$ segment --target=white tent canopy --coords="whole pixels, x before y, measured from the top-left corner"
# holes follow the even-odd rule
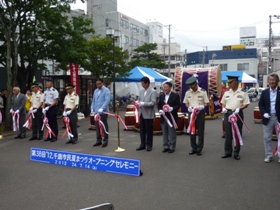
[[[129,72],[129,76],[120,78],[116,78],[116,95],[122,97],[120,96],[133,95],[138,96],[140,91],[142,88],[141,83],[140,81],[142,77],[146,76],[150,79],[151,85],[151,87],[156,87],[158,93],[162,83],[173,80],[157,72],[151,68],[136,66]],[[111,84],[111,92],[113,91],[113,87]]]

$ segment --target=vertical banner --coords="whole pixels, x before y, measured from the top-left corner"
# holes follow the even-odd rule
[[[78,71],[79,71],[78,67],[78,63],[77,62],[74,66],[71,62],[70,65],[70,77],[71,85],[72,83],[75,87],[75,90],[76,94],[80,95],[79,94],[79,80]]]

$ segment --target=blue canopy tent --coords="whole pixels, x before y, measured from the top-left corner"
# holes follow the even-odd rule
[[[151,86],[153,87],[157,87],[157,92],[159,92],[159,88],[162,84],[162,83],[173,80],[157,72],[151,68],[136,66],[129,72],[129,76],[125,77],[117,77],[116,80],[116,95],[120,96],[124,96],[130,94],[132,94],[138,96],[139,93],[142,88],[141,83],[140,81],[142,77],[147,76],[150,80]],[[112,85],[111,87],[111,92],[112,90]]]
[[[252,77],[246,73],[242,71],[223,71],[221,72],[222,74],[222,82],[226,83],[228,79],[227,77],[228,75],[233,76],[238,76],[239,78],[238,77],[239,82],[244,83],[257,83],[257,79],[256,79]]]

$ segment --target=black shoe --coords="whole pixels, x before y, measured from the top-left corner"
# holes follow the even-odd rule
[[[36,137],[31,137],[29,140],[29,141],[36,140],[38,138]]]
[[[57,139],[52,139],[51,142],[53,142],[57,141]]]
[[[72,142],[72,144],[77,144],[77,140],[73,139]]]
[[[21,137],[22,136],[18,135],[15,137],[13,138],[17,139]]]
[[[74,141],[71,139],[70,140],[66,142],[66,144],[70,144]]]
[[[102,144],[102,148],[107,147],[108,143],[107,142]]]
[[[238,155],[234,155],[234,159],[239,160],[240,160],[240,156]]]
[[[101,142],[97,142],[92,146],[95,147],[102,145],[102,143]]]
[[[225,138],[225,135],[223,135],[222,138]]]
[[[202,152],[197,152],[197,156],[201,156],[202,154]]]
[[[47,141],[51,141],[53,139],[47,138],[43,140],[46,142]]]
[[[42,140],[44,138],[40,137],[38,138],[36,139],[38,140]]]
[[[167,152],[170,153],[174,153],[176,151],[173,149],[171,149]]]
[[[192,150],[192,151],[189,152],[189,155],[192,155],[197,153],[197,152]]]
[[[165,148],[161,151],[164,153],[169,152],[169,148]]]
[[[20,136],[19,140],[20,139],[24,139],[26,137],[24,136]]]
[[[146,148],[141,146],[137,148],[136,151],[145,150],[145,149]]]
[[[152,151],[152,147],[151,149],[150,147],[146,149],[148,152]]]
[[[230,154],[225,154],[220,158],[228,158],[233,156]]]

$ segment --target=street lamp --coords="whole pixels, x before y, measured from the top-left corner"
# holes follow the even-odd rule
[[[115,67],[115,41],[116,41],[119,36],[120,38],[120,31],[112,29],[113,28],[107,28],[106,31],[106,36],[110,37],[112,39],[113,45],[112,43],[113,49],[113,56],[112,60],[113,72],[114,76],[113,74],[113,112],[116,113],[116,108],[115,99],[116,97],[115,88],[116,90],[115,85],[116,70]]]

